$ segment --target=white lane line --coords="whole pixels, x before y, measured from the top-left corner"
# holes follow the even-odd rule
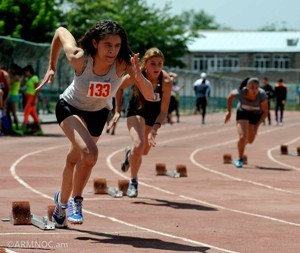
[[[201,150],[210,149],[220,146],[228,145],[237,141],[237,139],[232,140],[199,148],[193,151],[191,155],[190,154],[190,159],[196,166],[201,168],[209,172],[214,173],[232,180],[249,183],[258,186],[272,190],[286,193],[300,195],[300,193],[279,188],[257,182],[243,179],[236,177],[214,170],[210,169],[199,163],[194,159],[195,154]],[[257,214],[234,209],[228,208],[199,200],[181,195],[179,196],[186,200],[191,200],[199,203],[203,203],[209,206],[216,207],[221,209],[238,213],[255,217],[262,218],[273,221],[290,225],[296,226],[300,226],[300,224],[287,221],[275,218],[268,216]],[[130,179],[130,178],[126,176],[113,166],[112,161],[112,157],[118,153],[124,151],[124,149],[120,149],[110,154],[107,158],[107,163],[109,168],[116,174],[123,178]],[[139,181],[139,184],[161,192],[167,193],[172,195],[179,195],[177,193],[167,191],[161,188]],[[196,134],[182,137],[175,138],[170,140],[161,141],[160,144],[163,144],[197,137],[201,134]],[[266,134],[274,131],[281,130],[278,128],[271,129],[260,132],[260,134]],[[214,134],[218,132],[228,131],[228,129],[223,129],[206,133],[204,135],[210,134]],[[300,124],[296,123],[289,126],[291,127]]]
[[[265,184],[250,180],[243,179],[223,173],[222,172],[211,169],[196,161],[195,158],[196,153],[197,153],[202,150],[209,149],[219,146],[227,145],[234,141],[229,141],[227,142],[220,143],[213,145],[208,146],[200,148],[199,148],[193,151],[190,156],[190,159],[193,164],[202,169],[211,173],[217,174],[217,175],[228,178],[235,181],[243,182],[251,184],[265,188],[276,191],[287,193],[291,194],[300,195],[300,192],[297,192],[280,188]]]
[[[201,245],[209,247],[220,250],[226,252],[234,252],[229,250],[223,249],[209,245],[204,243],[191,240],[187,238],[179,237],[169,234],[164,233],[157,231],[141,227],[125,222],[124,222],[113,217],[110,217],[91,212],[87,210],[84,209],[83,211],[92,215],[102,218],[106,218],[116,222],[118,222],[132,227],[139,228],[142,230],[151,232],[181,240],[183,240],[187,242],[192,242],[198,245]],[[16,172],[15,167],[21,160],[29,156],[29,154],[25,155],[14,163],[14,167],[13,171],[11,166],[11,172],[15,179],[16,180],[22,185],[26,188],[38,194],[43,197],[52,199],[53,198],[40,192],[28,185],[27,183],[17,176]],[[267,216],[263,216],[255,214],[245,212],[233,209],[228,209],[224,207],[222,207],[222,209],[236,212],[249,215],[267,219],[279,222],[286,224],[300,226],[300,224],[294,223],[289,222],[277,219]],[[157,190],[160,190],[167,193],[170,191],[166,191],[157,187],[153,187],[150,185],[144,184],[144,185],[149,187],[149,186]],[[44,151],[42,150],[39,151],[30,153],[30,155],[36,154]],[[197,201],[185,196],[179,196],[181,197],[190,200]],[[56,147],[49,148],[44,150],[49,150],[57,148],[58,146]],[[177,138],[177,140],[182,139],[186,139],[186,136],[181,138]],[[213,206],[217,206],[216,205],[208,203],[207,204],[208,205]],[[171,193],[169,194],[176,195],[176,193],[169,192]],[[123,150],[119,150],[119,151],[114,152],[114,154],[119,152]],[[205,203],[203,201],[197,200],[203,203]],[[272,131],[273,130],[269,130],[268,132]],[[120,175],[122,175],[121,172]],[[167,142],[169,141],[164,141]]]
[[[288,225],[292,225],[295,226],[300,227],[300,223],[295,223],[279,219],[268,216],[252,213],[239,210],[235,209],[228,208],[218,205],[193,198],[182,195],[178,195],[177,193],[167,191],[161,188],[139,181],[139,184],[152,189],[172,195],[176,195],[186,200],[189,200],[198,203],[204,204],[209,206],[218,208],[224,210],[242,214],[274,221]],[[292,193],[295,194],[294,192],[290,192],[283,189],[281,189],[251,181],[233,177],[223,173],[212,170],[208,169],[210,168],[203,167],[199,164],[202,168],[209,171],[234,180],[239,181],[246,182],[254,184],[268,188],[274,190]],[[129,179],[128,177],[121,173],[115,168],[113,166],[111,162],[111,158],[117,153],[121,151],[120,150],[114,152],[109,156],[107,158],[107,162],[110,169],[121,177]],[[215,144],[218,145],[222,145],[220,144]]]
[[[190,159],[192,163],[206,171],[237,181],[244,182],[258,186],[276,191],[287,193],[291,194],[300,195],[300,192],[297,192],[280,188],[258,182],[257,181],[247,180],[229,175],[225,173],[220,172],[216,170],[211,169],[196,161],[195,156],[199,151],[216,148],[216,147],[228,145],[237,141],[237,139],[229,141],[227,141],[222,143],[214,144],[196,149],[191,153],[190,158]],[[275,131],[280,128],[274,128],[272,129],[260,132],[260,134],[266,134]],[[286,165],[288,167],[292,168],[299,171],[300,169],[299,167],[290,166]],[[281,163],[274,159],[270,159],[277,163],[285,166],[285,164]],[[290,144],[296,141],[300,138],[297,137],[297,138],[291,141]],[[294,123],[296,124],[289,125],[289,127],[292,127],[296,125],[299,125],[299,123]],[[269,149],[268,152],[268,156],[270,157],[269,153]],[[277,147],[270,149],[273,150]]]
[[[187,238],[176,236],[171,234],[158,231],[144,227],[132,224],[118,219],[114,217],[107,216],[99,214],[100,213],[95,213],[86,209],[83,209],[83,212],[100,218],[104,218],[120,224],[121,224],[138,229],[155,234],[166,237],[179,240],[197,245],[203,246],[222,251],[223,252],[233,253],[237,253],[237,252],[221,248],[198,241],[192,240]],[[52,199],[52,197],[43,193],[32,187],[17,175],[16,170],[16,166],[24,159],[28,157],[36,154],[54,149],[61,147],[62,146],[54,146],[56,147],[51,147],[46,149],[33,152],[27,154],[23,156],[16,160],[10,168],[11,175],[13,176],[16,181],[17,181],[27,189],[43,197],[48,199]]]
[[[55,146],[40,150],[28,153],[22,156],[18,159],[11,165],[10,170],[11,174],[16,181],[17,181],[27,189],[28,189],[37,194],[40,195],[45,198],[52,199],[54,199],[48,195],[44,194],[37,190],[32,187],[17,175],[16,170],[16,166],[24,159],[30,156],[38,154],[44,152],[62,147],[67,145],[58,145],[60,146]]]
[[[296,170],[300,171],[300,168],[298,167],[293,166],[282,162],[276,159],[272,156],[272,152],[275,150],[279,150],[280,148],[280,146],[276,146],[268,150],[267,154],[268,154],[269,159],[276,163],[277,163],[285,167],[286,167]],[[288,145],[292,144],[300,140],[300,137],[296,138],[285,144]]]

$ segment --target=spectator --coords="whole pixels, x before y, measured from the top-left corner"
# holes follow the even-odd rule
[[[276,84],[275,87],[274,91],[275,97],[275,114],[276,124],[277,126],[283,124],[283,116],[286,102],[287,96],[287,87],[285,83],[284,84],[283,79],[280,78]],[[280,114],[278,118],[278,115],[278,111],[280,111]]]
[[[25,88],[26,104],[24,110],[24,118],[23,122],[22,131],[26,133],[31,133],[35,135],[42,135],[43,133],[40,124],[40,122],[37,111],[38,97],[38,95],[35,89],[38,87],[39,79],[31,65],[27,65],[27,66],[23,68],[23,72],[25,84]],[[34,123],[31,125],[29,125],[29,117],[30,115],[33,119]]]
[[[7,114],[11,127],[11,131],[15,131],[20,134],[21,133],[19,127],[19,121],[17,115],[17,111],[20,99],[20,95],[19,93],[21,85],[22,69],[21,67],[16,64],[12,64],[11,69],[10,67],[11,85],[11,90],[10,95],[7,102]]]
[[[177,80],[178,75],[176,73],[172,72],[170,72],[169,75],[173,81],[173,85],[171,95],[167,120],[168,118],[168,123],[172,124],[174,123],[172,119],[172,112],[175,110],[176,115],[177,119],[177,123],[181,122],[180,121],[179,102],[180,96],[179,92],[184,88],[185,84],[183,84],[179,86]]]
[[[2,129],[3,124],[4,122],[7,123],[6,117],[5,108],[7,100],[10,94],[11,84],[11,80],[8,72],[2,68],[2,66],[0,63],[0,136],[4,135],[4,130],[6,131],[9,129]],[[4,128],[10,127],[5,124],[6,127]]]
[[[263,83],[262,88],[266,93],[268,100],[268,124],[271,125],[271,116],[270,111],[271,105],[271,101],[274,97],[274,90],[272,86],[268,83],[268,78],[266,77],[263,78]],[[265,121],[263,123],[265,126]]]

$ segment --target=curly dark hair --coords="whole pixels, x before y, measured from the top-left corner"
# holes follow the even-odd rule
[[[130,65],[130,58],[133,54],[133,53],[128,44],[128,41],[126,32],[123,27],[118,24],[114,21],[110,20],[102,20],[89,29],[79,41],[79,46],[92,56],[96,55],[96,50],[93,45],[92,40],[94,39],[98,42],[106,36],[109,35],[119,35],[121,39],[121,47],[117,57],[118,62],[126,61],[126,64]]]

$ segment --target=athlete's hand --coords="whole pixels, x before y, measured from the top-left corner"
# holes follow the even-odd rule
[[[225,124],[230,121],[231,116],[231,112],[228,112],[227,110],[225,117],[224,118],[224,122]]]
[[[139,64],[139,53],[135,54],[131,57],[131,65],[133,73],[133,75],[136,80],[140,80],[142,78],[142,74]]]
[[[49,68],[46,73],[42,81],[36,89],[35,89],[37,92],[41,90],[43,86],[47,84],[48,83],[52,83],[54,79],[55,71],[53,69]]]
[[[156,131],[153,129],[151,129],[150,133],[148,135],[148,141],[149,145],[155,147],[156,145],[156,141],[155,139],[157,135],[157,131]]]
[[[107,128],[108,132],[112,127],[116,125],[118,121],[121,116],[120,113],[116,112],[113,117],[111,121],[109,123]]]

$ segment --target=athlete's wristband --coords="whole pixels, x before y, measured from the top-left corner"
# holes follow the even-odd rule
[[[161,127],[161,123],[157,122],[155,122],[154,125],[159,125],[159,129]]]

